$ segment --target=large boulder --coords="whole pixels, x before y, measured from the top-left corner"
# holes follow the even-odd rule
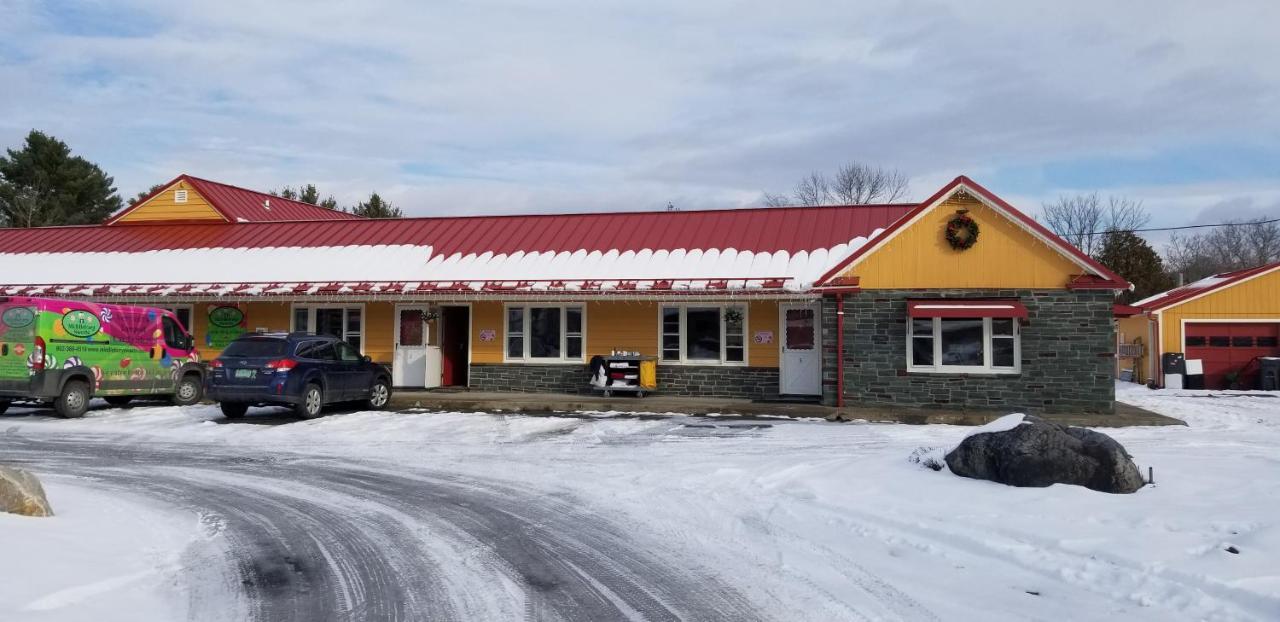
[[[37,517],[52,516],[53,513],[40,483],[34,475],[24,470],[0,466],[0,512],[5,512]]]
[[[1121,444],[1104,434],[1088,429],[1055,424],[1036,417],[1024,416],[1019,424],[995,426],[995,431],[971,434],[944,458],[952,473],[966,477],[989,480],[1019,487],[1045,487],[1056,483],[1073,484],[1108,493],[1133,493],[1144,485],[1141,473]]]

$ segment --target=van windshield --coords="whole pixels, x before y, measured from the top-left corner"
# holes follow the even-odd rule
[[[281,339],[273,339],[256,338],[237,340],[228,345],[220,357],[259,358],[283,356],[286,348],[286,341]]]

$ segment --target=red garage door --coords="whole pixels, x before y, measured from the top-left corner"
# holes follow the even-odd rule
[[[1186,359],[1199,359],[1203,361],[1206,389],[1228,389],[1226,374],[1243,370],[1257,356],[1280,356],[1280,323],[1187,323],[1184,352]],[[1255,387],[1257,382],[1257,367],[1252,365],[1250,371],[1242,380],[1247,387]]]

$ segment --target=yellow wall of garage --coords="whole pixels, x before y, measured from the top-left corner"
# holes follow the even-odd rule
[[[222,215],[217,212],[206,199],[202,196],[186,181],[179,181],[160,192],[149,200],[133,209],[120,218],[116,223],[136,223],[166,221],[225,221]],[[175,191],[181,189],[187,191],[187,202],[178,204],[175,199]]]
[[[1143,344],[1144,355],[1135,362],[1131,359],[1122,359],[1117,361],[1117,373],[1121,366],[1126,367],[1133,365],[1136,382],[1145,383],[1150,380],[1149,358],[1152,346],[1152,340],[1149,333],[1151,321],[1147,316],[1139,314],[1126,318],[1120,318],[1116,319],[1117,331],[1117,338],[1119,343],[1139,343]]]
[[[1203,297],[1172,306],[1159,312],[1163,331],[1162,344],[1164,352],[1182,352],[1184,343],[1182,325],[1184,320],[1280,320],[1280,268],[1268,273],[1209,294]]]
[[[959,198],[951,197],[844,272],[842,276],[859,278],[862,289],[953,288],[1020,288],[1063,289],[1072,277],[1083,272],[1082,268],[1008,218],[972,197]],[[966,250],[954,250],[945,239],[945,227],[960,208],[967,208],[969,216],[979,225],[979,235],[974,246]]]

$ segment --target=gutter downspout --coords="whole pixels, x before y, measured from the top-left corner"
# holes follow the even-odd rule
[[[1151,345],[1149,348],[1149,357],[1150,377],[1157,388],[1164,388],[1163,367],[1160,360],[1162,345],[1159,338],[1160,334],[1159,326],[1160,322],[1160,318],[1159,314],[1152,314],[1149,326],[1149,336]]]
[[[837,398],[836,402],[837,408],[843,408],[844,404],[844,383],[843,370],[844,348],[844,295],[837,292],[836,297],[837,333],[836,337],[837,371]]]

